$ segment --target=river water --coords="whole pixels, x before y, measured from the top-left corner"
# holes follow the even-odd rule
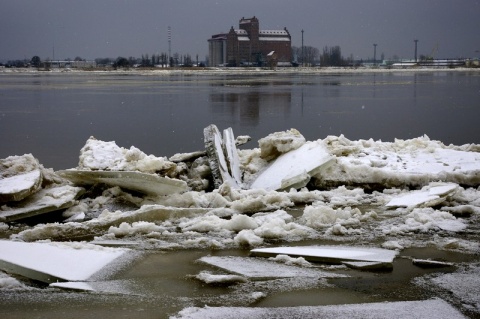
[[[381,73],[319,74],[295,73],[238,73],[234,74],[170,73],[139,74],[135,73],[46,73],[0,74],[0,158],[31,153],[47,168],[62,169],[77,167],[79,151],[90,136],[106,141],[114,141],[120,146],[128,148],[133,145],[148,154],[168,157],[176,153],[192,152],[203,149],[203,128],[214,123],[221,129],[232,127],[236,135],[250,135],[253,141],[245,147],[252,148],[257,147],[257,140],[271,133],[296,128],[309,140],[322,139],[329,135],[344,135],[351,140],[372,138],[376,140],[391,141],[395,138],[408,139],[425,135],[448,144],[480,143],[480,73],[455,71],[415,72],[398,71]]]
[[[203,128],[213,123],[220,128],[232,127],[236,135],[250,135],[253,141],[245,147],[257,147],[256,140],[273,132],[296,128],[309,140],[343,134],[350,139],[378,139],[392,142],[394,138],[409,139],[425,134],[446,144],[480,143],[480,73],[454,71],[400,72],[335,74],[279,73],[255,74],[251,73],[223,74],[182,73],[162,74],[68,73],[0,74],[0,158],[31,152],[45,167],[57,169],[70,168],[77,166],[79,150],[90,136],[107,141],[114,140],[120,146],[129,148],[132,144],[148,154],[167,157],[180,152],[203,150]],[[274,291],[266,298],[250,304],[241,298],[253,292],[230,287],[210,287],[190,277],[211,268],[196,262],[202,256],[248,256],[248,250],[190,250],[146,251],[144,256],[120,270],[106,282],[97,284],[103,293],[69,292],[40,286],[38,290],[0,291],[0,318],[165,318],[189,306],[248,306],[267,307],[322,305],[427,299],[438,295],[435,291],[412,284],[414,278],[439,271],[449,273],[453,268],[424,269],[412,265],[410,258],[434,259],[457,263],[478,263],[478,256],[427,248],[404,249],[394,263],[393,270],[384,272],[368,272],[349,269],[337,270],[356,279],[333,279],[330,285],[314,285],[300,289],[269,288],[258,285],[257,289]],[[321,241],[300,244],[330,244]]]

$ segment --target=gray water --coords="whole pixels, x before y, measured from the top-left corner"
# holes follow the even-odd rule
[[[117,145],[127,148],[133,145],[148,154],[167,157],[176,153],[191,152],[203,149],[203,128],[213,123],[221,129],[232,127],[236,135],[250,135],[253,141],[244,147],[251,148],[257,147],[257,140],[273,132],[296,128],[309,140],[343,134],[350,139],[370,139],[392,141],[396,138],[409,139],[425,135],[448,144],[480,143],[480,73],[452,71],[418,72],[399,72],[390,73],[320,74],[285,73],[273,74],[177,74],[165,75],[69,73],[0,74],[0,158],[31,153],[45,166],[56,170],[77,167],[79,151],[90,136],[106,141],[116,141]]]

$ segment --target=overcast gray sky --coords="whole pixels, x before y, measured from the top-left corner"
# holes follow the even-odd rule
[[[365,58],[373,57],[373,44],[377,43],[377,59],[383,52],[386,58],[397,56],[403,58],[414,58],[414,39],[418,39],[418,54],[430,55],[437,46],[436,57],[441,58],[471,57],[479,56],[480,44],[480,0],[246,0],[27,0],[1,0],[0,5],[0,60],[31,58],[37,54],[42,60],[53,57],[53,46],[55,50],[55,59],[73,58],[79,56],[85,59],[93,59],[98,57],[139,56],[146,54],[168,52],[168,25],[172,30],[172,53],[189,54],[202,60],[208,53],[208,39],[214,34],[228,31],[232,25],[236,29],[240,18],[256,16],[259,20],[261,29],[288,29],[292,36],[292,45],[301,47],[301,30],[304,29],[304,44],[320,48],[339,45],[345,57]]]

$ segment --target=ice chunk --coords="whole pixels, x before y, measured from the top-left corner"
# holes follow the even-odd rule
[[[156,157],[152,155],[147,155],[137,148],[133,147],[127,149],[117,146],[115,142],[106,142],[98,140],[91,136],[82,149],[81,148],[78,169],[85,170],[99,170],[122,171],[137,171],[145,173],[153,173],[160,172],[168,174],[176,170],[176,164],[167,160],[165,157]]]
[[[326,167],[333,161],[333,157],[330,155],[323,142],[319,141],[309,142],[304,144],[299,148],[289,152],[280,156],[257,177],[250,187],[252,189],[259,188],[269,190],[279,190],[304,187],[308,182],[311,176],[319,173],[321,169]]]
[[[313,319],[322,318],[326,319],[345,318],[366,318],[373,319],[396,318],[424,318],[447,319],[463,319],[466,317],[448,303],[441,299],[429,299],[431,300],[372,303],[318,306],[282,307],[273,308],[259,307],[215,307],[207,306],[203,308],[193,307],[187,308],[179,312],[177,316],[170,318],[175,319],[205,318],[214,319],[234,319],[291,318]]]
[[[37,169],[30,172],[13,176],[0,179],[0,202],[16,201],[20,201],[36,192],[41,187],[42,179],[42,175],[40,170]]]
[[[43,189],[31,196],[20,202],[16,203],[15,207],[2,206],[0,209],[0,221],[9,222],[25,218],[47,213],[67,208],[73,206],[76,202],[76,198],[84,192],[83,188],[66,185],[45,189]]]
[[[350,141],[343,136],[337,137],[333,136],[327,137],[324,141],[331,153],[337,156],[337,161],[320,175],[315,177],[314,183],[318,187],[329,187],[341,185],[359,186],[374,188],[413,187],[424,186],[433,181],[439,181],[455,183],[462,185],[475,186],[480,185],[480,153],[473,151],[465,151],[458,147],[450,146],[448,147],[437,141],[432,141],[426,136],[409,140],[397,140],[393,143],[369,140]]]
[[[195,278],[208,284],[220,284],[224,285],[233,284],[241,282],[246,282],[247,280],[245,277],[237,275],[222,275],[212,274],[208,272],[200,272],[199,274],[195,276]]]
[[[294,247],[284,247],[260,248],[251,250],[251,256],[269,257],[281,254],[296,257],[304,257],[306,260],[316,262],[338,263],[349,262],[381,262],[387,264],[391,264],[397,253],[394,251],[378,248],[358,247],[334,246],[298,246]]]
[[[438,261],[427,259],[412,259],[412,262],[413,264],[423,268],[431,268],[450,267],[455,265],[453,263]]]
[[[0,202],[19,201],[29,196],[39,190],[41,186],[43,177],[41,170],[42,168],[37,159],[34,158],[32,154],[26,154],[22,156],[10,156],[4,159],[0,159]]]
[[[134,171],[99,171],[77,170],[63,170],[56,173],[78,185],[90,185],[98,183],[103,183],[110,186],[118,186],[122,188],[151,195],[166,195],[183,192],[188,189],[186,182],[177,179],[173,179],[166,177],[162,177],[155,174],[151,174]]]
[[[261,157],[266,160],[270,161],[287,152],[297,149],[303,145],[306,141],[302,134],[296,129],[292,129],[284,132],[277,132],[270,134],[266,137],[263,138],[258,141],[261,152]]]
[[[95,290],[90,283],[84,282],[56,282],[58,283],[53,283],[48,286],[52,287],[59,288],[70,290],[90,291],[95,291]]]
[[[115,212],[103,211],[99,217],[82,223],[73,222],[62,224],[54,223],[42,225],[38,225],[33,228],[24,230],[13,237],[26,241],[32,241],[44,239],[52,239],[50,240],[60,239],[65,240],[66,238],[90,236],[104,232],[111,226],[118,226],[124,222],[129,223],[140,221],[149,222],[147,221],[157,222],[169,219],[191,218],[197,216],[206,214],[211,209],[203,208],[184,208],[168,207],[160,205],[143,205],[140,209],[133,211],[117,211]]]
[[[196,151],[198,152],[184,153],[178,153],[169,158],[169,161],[176,163],[182,162],[186,162],[193,161],[198,158],[206,155],[206,152],[204,151]]]
[[[223,138],[225,147],[226,157],[228,159],[229,169],[230,172],[237,185],[240,185],[242,181],[242,178],[239,166],[240,166],[240,162],[238,154],[236,147],[233,131],[231,128],[228,128],[223,131]]]
[[[342,264],[354,269],[367,270],[368,270],[391,269],[393,265],[391,264],[393,263],[373,262],[343,262]]]
[[[238,166],[239,161],[236,147],[234,142],[233,133],[230,128],[224,131],[224,135],[228,140],[224,142],[218,128],[212,124],[204,129],[204,137],[205,147],[208,156],[214,182],[215,188],[219,188],[224,182],[228,182],[232,188],[240,188],[241,180],[240,172]]]
[[[27,243],[21,242],[0,240],[0,268],[4,271],[21,275],[33,279],[49,283],[57,281],[86,281],[103,268],[127,252],[129,250],[116,248],[108,248],[92,245],[80,243]]]
[[[437,205],[446,200],[446,196],[452,193],[459,188],[457,184],[443,184],[433,183],[419,191],[413,191],[403,195],[396,197],[389,201],[386,205],[388,207],[405,207],[428,206],[433,206]]]
[[[228,256],[223,257],[207,256],[199,259],[199,261],[216,267],[234,274],[246,277],[252,280],[266,280],[282,278],[300,277],[321,278],[331,278],[346,277],[345,275],[337,274],[320,270],[317,268],[306,268],[283,264],[259,258]]]

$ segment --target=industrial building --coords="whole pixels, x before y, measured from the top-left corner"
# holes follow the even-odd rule
[[[232,25],[230,32],[213,35],[209,40],[209,66],[240,66],[255,65],[262,66],[266,64],[268,54],[274,52],[279,65],[290,64],[292,59],[291,46],[291,37],[289,32],[286,27],[282,30],[260,30],[259,25],[259,21],[255,16],[252,18],[242,18],[239,22],[239,29],[234,29]]]

